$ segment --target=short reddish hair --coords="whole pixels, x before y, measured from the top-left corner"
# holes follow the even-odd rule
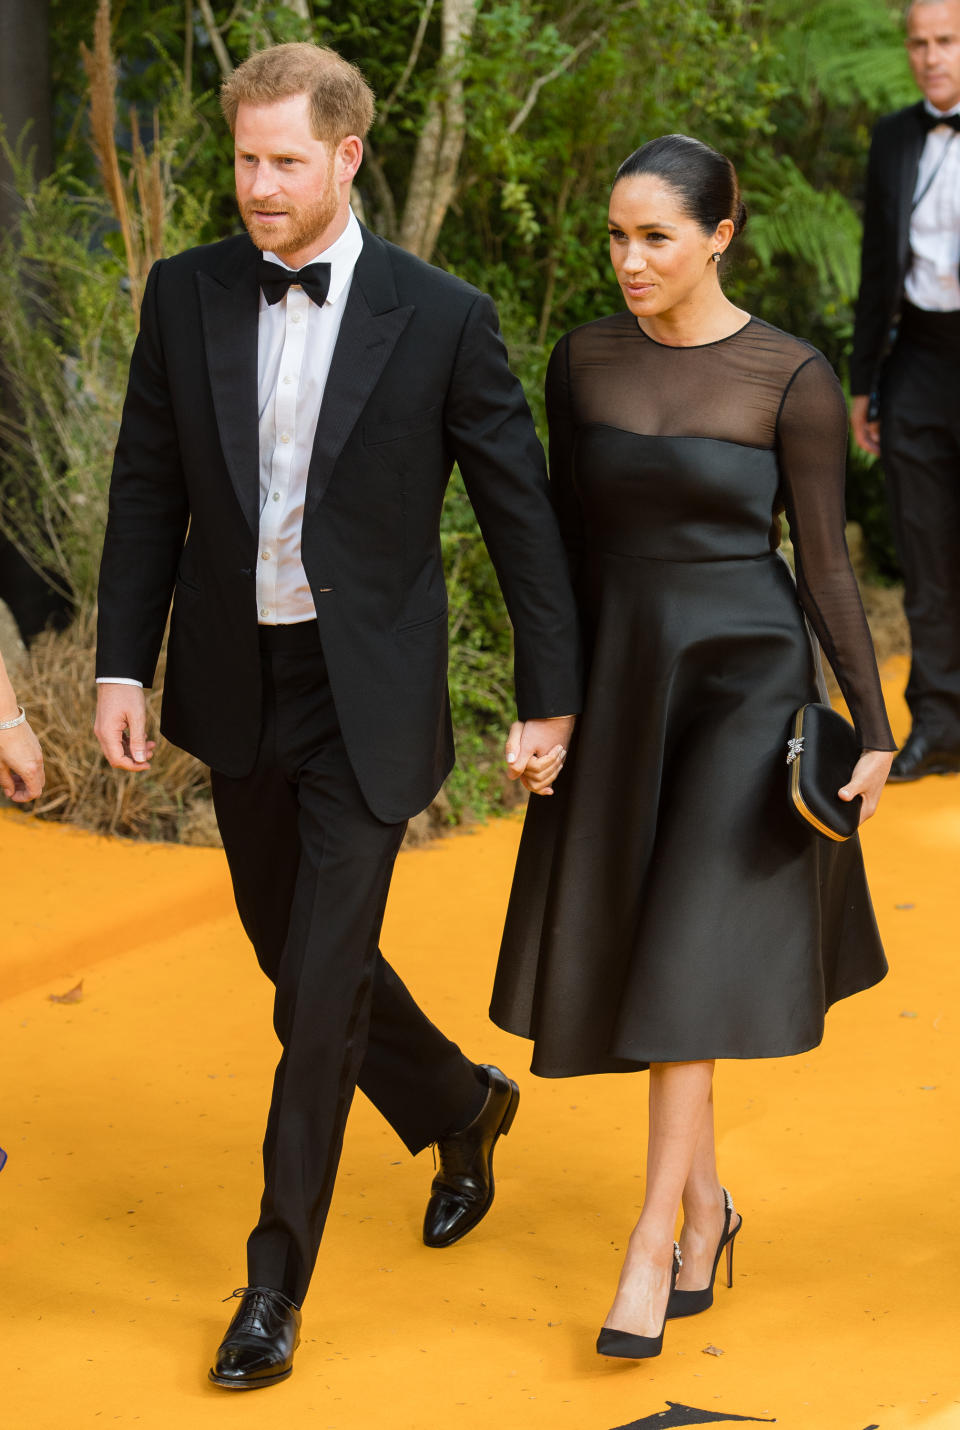
[[[304,42],[278,44],[254,54],[241,64],[222,83],[220,95],[221,107],[231,132],[235,132],[237,110],[241,102],[263,105],[304,93],[310,101],[311,127],[315,138],[336,145],[349,135],[365,137],[372,123],[374,114],[374,94],[359,69],[331,49]]]

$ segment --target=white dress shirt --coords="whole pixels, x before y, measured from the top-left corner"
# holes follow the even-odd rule
[[[260,468],[260,521],[256,588],[259,623],[268,625],[304,622],[315,617],[315,607],[301,560],[301,533],[309,465],[326,383],[357,259],[362,248],[362,231],[352,211],[343,234],[327,249],[311,260],[331,263],[330,289],[325,303],[319,308],[299,286],[292,286],[282,300],[271,307],[261,293],[258,344],[258,401]],[[282,260],[268,252],[263,257],[286,267]]]
[[[917,308],[939,312],[960,310],[960,133],[943,125],[933,128],[927,135],[920,161],[913,199],[921,198],[912,212],[910,227],[911,266],[905,281],[905,296]],[[926,101],[927,111],[935,115],[960,113],[960,104],[949,111],[938,111]]]
[[[301,560],[301,533],[309,465],[324,392],[356,262],[362,249],[362,230],[351,210],[345,230],[330,247],[309,261],[331,263],[330,285],[326,302],[319,308],[300,286],[292,285],[283,299],[271,306],[260,294],[258,341],[258,399],[260,498],[259,540],[256,579],[258,623],[268,625],[300,623],[314,618],[316,610]],[[141,684],[128,677],[100,677],[97,683]],[[289,269],[274,253],[264,252],[264,258]]]

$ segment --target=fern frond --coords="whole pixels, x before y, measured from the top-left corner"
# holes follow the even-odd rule
[[[818,91],[830,105],[848,105],[860,102],[879,112],[908,104],[916,95],[904,49],[902,26],[896,10],[885,0],[818,0],[814,4],[797,6],[794,0],[773,0],[767,11],[768,19],[778,31],[782,55],[791,70],[794,85],[802,95]]]
[[[762,265],[767,266],[781,256],[808,263],[816,272],[821,286],[846,303],[854,297],[858,287],[861,227],[859,219],[844,196],[834,188],[818,189],[812,186],[791,158],[761,155],[743,176],[751,198],[750,222],[745,237]]]

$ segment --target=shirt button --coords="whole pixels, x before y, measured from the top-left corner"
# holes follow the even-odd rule
[[[271,552],[268,550],[266,550],[261,553],[262,560],[267,561],[271,558]]]
[[[288,386],[292,381],[292,377],[289,375],[283,376],[283,383]]]
[[[291,316],[291,320],[294,324],[301,322],[301,314],[295,311]]]
[[[289,433],[283,433],[280,440],[284,444],[288,444],[291,439]]]
[[[272,495],[272,500],[275,502],[280,500],[280,493],[275,491]]]
[[[260,609],[260,615],[264,617],[270,616],[271,612],[270,608],[264,607]]]

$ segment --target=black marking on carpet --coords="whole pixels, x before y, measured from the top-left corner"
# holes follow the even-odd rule
[[[776,1419],[772,1420],[737,1414],[698,1409],[667,1401],[668,1409],[619,1427],[614,1430],[677,1430],[681,1427],[696,1426],[722,1422],[731,1422],[776,1423]],[[868,1430],[879,1430],[879,1427],[868,1427]]]

